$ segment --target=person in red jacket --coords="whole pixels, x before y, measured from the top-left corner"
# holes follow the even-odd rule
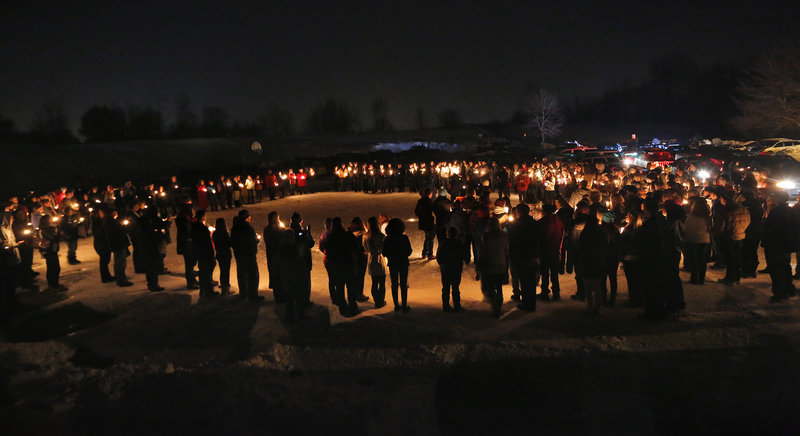
[[[515,183],[516,185],[516,191],[518,195],[519,203],[524,203],[527,190],[530,183],[530,177],[527,168],[523,167],[519,174],[516,177]]]
[[[204,182],[204,180],[200,180],[197,187],[197,204],[196,206],[198,210],[204,210],[208,209],[209,202],[208,201],[208,189]]]
[[[268,170],[264,178],[264,183],[265,187],[268,191],[269,196],[270,200],[275,200],[276,192],[278,186],[278,182],[277,178],[275,174],[273,174],[272,170]]]
[[[297,176],[297,190],[299,194],[303,194],[306,192],[307,188],[307,174],[305,173],[303,168],[300,168],[298,173]]]
[[[297,184],[297,176],[293,171],[293,169],[290,169],[288,173],[288,177],[289,191],[290,195],[294,195],[296,190]]]
[[[561,220],[555,213],[557,208],[552,204],[545,204],[542,209],[544,214],[539,221],[543,230],[541,261],[540,267],[541,273],[541,291],[539,298],[546,301],[549,299],[550,288],[552,288],[553,297],[553,301],[558,301],[560,298],[560,292],[559,275],[561,252],[564,236],[564,227]]]

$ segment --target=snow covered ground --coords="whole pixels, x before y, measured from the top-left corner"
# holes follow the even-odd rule
[[[423,237],[412,221],[406,224],[414,249],[409,281],[410,314],[394,313],[390,304],[376,311],[371,302],[361,304],[362,315],[344,319],[330,303],[321,253],[315,247],[312,280],[312,306],[304,323],[287,324],[281,306],[273,304],[262,246],[259,258],[263,304],[253,305],[233,296],[199,301],[196,291],[185,290],[182,261],[171,244],[166,266],[173,272],[160,278],[167,292],[148,293],[143,276],[130,273],[135,285],[127,289],[100,282],[90,238],[80,242],[78,266],[67,265],[62,253],[62,278],[69,292],[19,295],[26,306],[0,324],[0,419],[11,434],[188,434],[505,434],[511,431],[549,433],[722,433],[799,434],[796,411],[800,403],[800,377],[795,367],[800,356],[799,302],[769,304],[769,278],[763,275],[732,288],[713,283],[722,273],[710,270],[706,286],[685,284],[687,310],[681,317],[654,324],[640,319],[638,310],[621,307],[603,308],[600,317],[586,317],[583,304],[567,298],[576,291],[573,276],[561,276],[563,301],[540,304],[536,312],[522,312],[507,302],[502,319],[493,319],[474,278],[473,266],[466,267],[462,281],[463,313],[442,313],[438,265],[419,258]],[[249,206],[257,232],[265,225],[268,211],[277,210],[285,222],[295,210],[301,213],[318,239],[325,216],[366,217],[380,213],[411,219],[417,194],[317,193]],[[230,225],[235,211],[209,212],[208,223],[223,215]],[[627,298],[624,274],[619,271],[620,302]],[[37,254],[36,270],[45,271]]]

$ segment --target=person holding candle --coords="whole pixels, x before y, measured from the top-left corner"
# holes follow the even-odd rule
[[[402,311],[406,314],[410,309],[407,303],[408,275],[408,270],[409,264],[408,257],[412,254],[412,249],[408,238],[404,233],[404,225],[401,219],[396,218],[392,218],[387,225],[387,235],[384,241],[383,253],[387,260],[389,270],[391,279],[392,295],[395,311]],[[401,292],[398,299],[398,287]]]
[[[261,239],[260,235],[256,234],[250,223],[252,219],[250,212],[246,209],[241,209],[234,221],[230,236],[231,244],[233,249],[237,267],[237,278],[239,287],[240,297],[248,299],[251,302],[259,302],[264,300],[263,296],[258,295],[259,277],[259,273],[257,259],[258,245]]]
[[[127,258],[130,253],[128,248],[131,244],[126,227],[130,224],[130,220],[121,215],[115,210],[111,210],[111,219],[109,222],[109,240],[114,259],[114,275],[117,285],[121,287],[127,287],[134,284],[128,280],[126,274]]]
[[[222,296],[230,295],[230,269],[232,256],[230,239],[224,218],[220,217],[215,221],[215,230],[212,234],[212,239],[214,246],[216,259],[219,266],[219,279]]]
[[[209,297],[219,295],[214,291],[213,274],[216,264],[214,253],[214,248],[211,237],[211,229],[206,225],[205,218],[206,211],[201,209],[196,212],[194,220],[191,225],[191,240],[192,250],[197,260],[198,268],[199,293],[200,297]]]

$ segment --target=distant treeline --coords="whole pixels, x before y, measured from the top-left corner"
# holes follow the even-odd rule
[[[743,60],[733,63],[702,66],[693,59],[677,55],[651,63],[648,76],[643,80],[622,79],[600,97],[578,98],[571,102],[555,103],[559,112],[563,110],[567,125],[596,125],[624,130],[632,124],[668,124],[698,133],[718,135],[736,132],[757,135],[800,135],[800,57],[795,49],[772,53],[757,60]],[[281,138],[300,132],[313,134],[370,131],[384,132],[393,130],[388,102],[383,98],[376,98],[369,107],[369,120],[363,124],[356,109],[345,101],[329,98],[310,109],[302,126],[298,126],[291,111],[276,106],[268,107],[255,119],[243,122],[230,119],[225,108],[208,105],[197,114],[186,95],[177,95],[169,122],[165,118],[164,110],[152,106],[129,106],[99,105],[88,108],[81,117],[79,133],[86,142],[110,142],[130,140],[237,137]],[[19,131],[12,120],[0,115],[0,144],[56,144],[80,142],[71,130],[63,104],[49,103],[40,107],[28,132]],[[504,121],[492,120],[489,125],[530,125],[535,116],[529,107],[519,107]],[[437,115],[439,125],[447,129],[464,124],[460,112],[446,107]],[[419,129],[428,128],[424,108],[417,107],[414,114]],[[523,93],[523,100],[539,91],[531,89]]]

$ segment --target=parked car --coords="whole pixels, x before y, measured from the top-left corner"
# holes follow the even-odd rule
[[[768,182],[774,183],[775,188],[785,190],[793,199],[800,191],[800,162],[784,155],[755,155],[738,158],[734,160],[727,166],[727,170],[732,180],[736,183],[740,182],[742,178],[742,174],[747,171],[764,176]]]
[[[800,140],[791,140],[785,139],[787,140],[782,140],[777,142],[771,146],[766,148],[761,152],[766,153],[770,153],[774,154],[788,149],[792,147],[800,145]]]
[[[747,145],[747,151],[751,153],[759,153],[763,152],[772,153],[779,151],[791,145],[798,145],[800,142],[787,138],[764,138]]]

